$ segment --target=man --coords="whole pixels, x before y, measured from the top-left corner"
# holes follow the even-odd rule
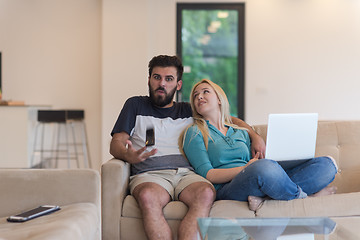
[[[127,100],[119,116],[112,132],[112,140],[110,146],[110,153],[116,158],[124,160],[131,164],[130,192],[137,201],[142,212],[145,231],[149,239],[172,239],[172,234],[170,228],[165,219],[162,210],[170,200],[178,200],[184,202],[188,207],[188,211],[181,223],[178,230],[178,239],[197,239],[198,233],[196,219],[200,217],[207,217],[215,197],[214,187],[205,179],[194,173],[188,162],[181,154],[178,148],[178,138],[181,132],[185,127],[193,122],[191,108],[188,103],[179,103],[172,101],[176,91],[181,89],[183,69],[180,59],[175,56],[160,55],[153,58],[149,63],[149,75],[148,79],[149,97],[145,96],[132,97]],[[245,123],[239,119],[235,119],[236,124],[249,128],[255,151],[264,153],[265,145],[261,138]],[[155,137],[155,146],[145,146],[146,138],[146,132],[149,128],[154,129]]]

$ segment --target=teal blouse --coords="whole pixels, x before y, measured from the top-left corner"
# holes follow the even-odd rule
[[[197,173],[205,178],[209,170],[218,168],[222,169],[243,166],[250,160],[251,153],[250,146],[250,140],[247,130],[235,129],[227,125],[228,130],[225,136],[216,128],[207,121],[209,131],[211,138],[208,139],[208,150],[206,150],[203,137],[201,133],[196,125],[191,126],[187,131],[185,135],[184,144],[183,148],[187,158]],[[217,189],[223,184],[214,184],[215,189]]]

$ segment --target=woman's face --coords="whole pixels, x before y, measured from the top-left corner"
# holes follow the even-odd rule
[[[220,102],[214,89],[207,83],[201,83],[195,88],[193,93],[194,103],[195,108],[198,113],[204,117],[206,117],[214,113],[218,113],[220,110],[219,106]]]

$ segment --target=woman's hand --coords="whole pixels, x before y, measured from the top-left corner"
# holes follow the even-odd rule
[[[254,157],[255,158],[253,158],[244,166],[246,167],[258,160],[259,160],[260,153],[258,152],[257,152]]]
[[[211,182],[215,184],[219,184],[228,182],[230,181],[238,174],[251,164],[259,159],[260,153],[256,153],[254,158],[251,159],[246,165],[239,167],[230,168],[220,169],[213,169],[209,170],[206,176],[207,179]]]

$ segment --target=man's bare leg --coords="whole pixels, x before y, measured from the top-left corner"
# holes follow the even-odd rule
[[[205,182],[197,182],[191,184],[184,189],[179,196],[179,200],[185,203],[188,207],[188,211],[181,223],[178,230],[178,240],[190,240],[197,239],[198,235],[199,235],[197,225],[197,218],[202,217],[208,217],[211,207],[215,198],[215,191],[213,187],[209,184]]]
[[[149,240],[167,240],[172,239],[172,234],[171,230],[164,217],[163,213],[163,209],[166,204],[171,200],[169,193],[163,188],[159,185],[154,183],[143,183],[134,188],[133,195],[137,201],[142,212],[143,218],[144,229]]]

